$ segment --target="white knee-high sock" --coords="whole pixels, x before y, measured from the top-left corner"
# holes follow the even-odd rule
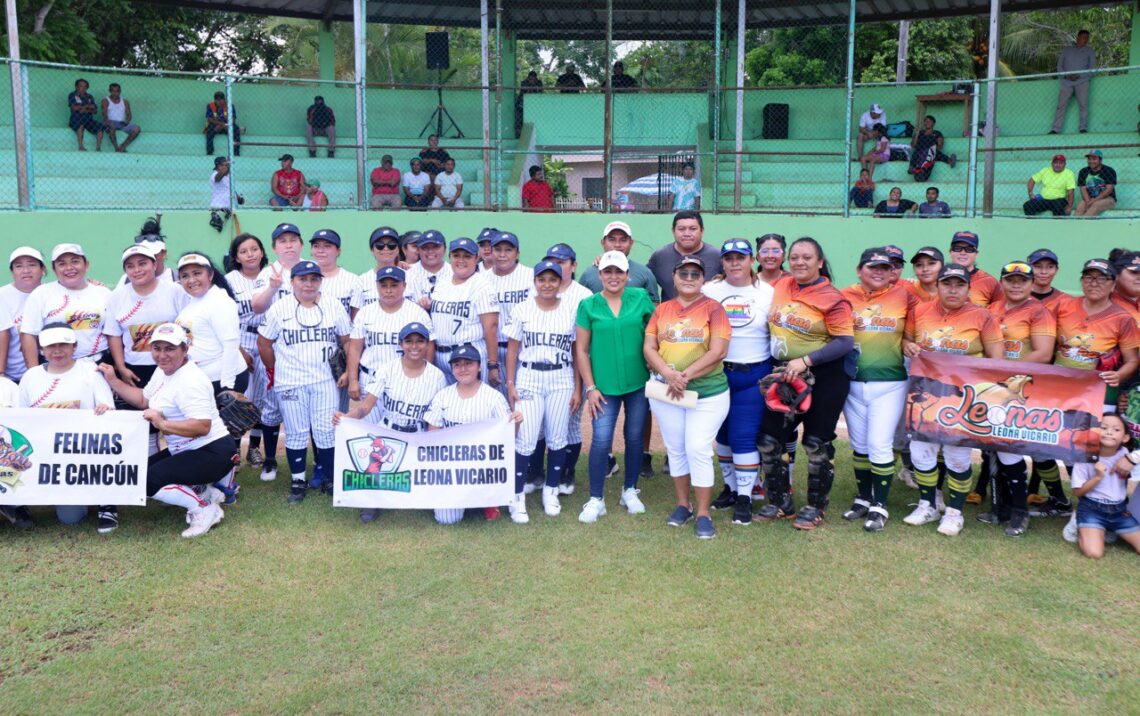
[[[206,506],[206,502],[198,497],[192,488],[184,485],[168,485],[158,490],[153,499],[170,505],[183,507],[188,510],[191,510]]]
[[[735,470],[732,451],[729,446],[716,442],[715,446],[717,454],[719,466],[723,476],[725,485],[730,491],[737,492],[738,477]]]

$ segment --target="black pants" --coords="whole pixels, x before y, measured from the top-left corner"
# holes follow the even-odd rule
[[[1065,216],[1066,212],[1067,200],[1063,198],[1050,200],[1033,198],[1023,204],[1023,210],[1025,215],[1030,216],[1039,214],[1049,211],[1055,216]]]
[[[796,426],[802,423],[804,427],[803,439],[813,436],[828,444],[836,438],[835,428],[849,392],[850,378],[844,368],[843,359],[810,368],[816,379],[811,395],[811,408],[805,413],[797,414],[791,422],[784,421],[787,414],[766,409],[761,422],[761,433],[774,437],[782,446],[794,436]]]
[[[161,488],[171,485],[209,485],[226,477],[235,464],[234,460],[238,450],[237,445],[231,436],[227,435],[197,449],[184,451],[173,455],[165,449],[150,457],[148,462],[147,481],[147,494],[153,497]]]
[[[426,193],[418,196],[412,195],[406,195],[404,201],[405,206],[411,209],[428,209],[432,203],[433,197],[429,194]]]
[[[248,387],[250,376],[249,370],[245,370],[235,376],[233,391],[244,394]],[[224,390],[228,390],[221,387],[220,381],[212,381],[212,385],[214,390],[215,396]]]
[[[227,131],[218,129],[211,124],[207,126],[205,131],[206,141],[206,154],[213,155],[215,151],[214,146],[214,140],[216,135],[227,135]],[[233,151],[234,156],[240,156],[240,128],[235,124],[233,127],[233,138],[234,142]]]

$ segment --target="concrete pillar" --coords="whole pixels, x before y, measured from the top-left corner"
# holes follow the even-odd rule
[[[335,80],[335,46],[333,29],[331,22],[323,21],[318,24],[318,51],[319,79],[328,81]]]

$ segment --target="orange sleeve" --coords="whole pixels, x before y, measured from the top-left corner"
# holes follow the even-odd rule
[[[1055,338],[1057,334],[1057,330],[1056,319],[1052,312],[1045,305],[1041,305],[1036,308],[1031,317],[1032,323],[1030,329],[1030,336],[1047,336]]]
[[[913,342],[915,334],[918,308],[917,307],[913,310],[908,311],[904,331],[904,337],[905,339]]]
[[[978,314],[982,322],[980,329],[980,336],[983,344],[1000,343],[1004,345],[1004,335],[998,322],[996,321],[991,313],[983,309]]]
[[[667,305],[667,303],[662,303],[654,310],[650,317],[645,329],[645,335],[653,335],[655,338],[658,334],[658,323],[660,315]]]
[[[1122,348],[1131,348],[1133,349],[1140,348],[1140,332],[1137,331],[1136,323],[1131,316],[1125,315],[1122,324],[1122,330],[1117,344]]]
[[[845,299],[839,299],[824,313],[824,318],[829,334],[834,337],[843,336],[854,336],[853,321],[853,314],[851,304]]]
[[[710,307],[707,320],[708,320],[710,340],[714,338],[721,338],[727,340],[731,340],[732,334],[732,329],[726,312],[721,304],[717,301],[709,300]]]

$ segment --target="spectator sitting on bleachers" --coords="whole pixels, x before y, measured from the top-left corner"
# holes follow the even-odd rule
[[[861,115],[859,122],[856,140],[856,157],[862,157],[865,143],[868,140],[875,141],[874,130],[875,125],[880,124],[884,126],[887,124],[887,116],[879,104],[872,104],[869,109]]]
[[[530,179],[521,187],[521,198],[523,210],[537,212],[550,212],[554,210],[554,198],[552,186],[546,181],[543,168],[538,165],[532,165],[529,169]]]
[[[214,139],[217,134],[226,135],[231,121],[233,122],[233,156],[240,156],[240,143],[241,127],[236,124],[237,118],[236,107],[227,107],[225,92],[216,91],[212,102],[208,103],[205,114],[207,123],[203,131],[206,136],[206,155],[214,155]]]
[[[902,198],[902,193],[901,188],[896,186],[890,189],[888,199],[879,202],[875,208],[874,215],[876,217],[898,218],[907,215],[913,215],[918,208],[915,202]]]
[[[615,91],[625,91],[637,89],[638,85],[636,80],[632,76],[625,74],[623,62],[618,61],[614,63],[611,79],[612,87]]]
[[[271,188],[272,196],[269,202],[273,207],[299,206],[305,198],[305,179],[303,173],[293,168],[293,155],[284,153],[279,159],[282,168],[274,172],[271,179]]]
[[[671,182],[669,191],[672,198],[672,211],[690,210],[700,211],[701,188],[699,180],[694,178],[695,168],[693,163],[688,161],[683,164],[681,177],[674,177]]]
[[[859,178],[852,187],[849,192],[849,202],[857,208],[872,208],[874,204],[873,196],[875,188],[875,184],[871,178],[870,174],[866,169],[862,169],[859,174]]]
[[[919,216],[928,218],[931,217],[948,217],[952,214],[949,206],[946,202],[939,200],[940,193],[938,187],[928,187],[926,190],[926,201],[919,205],[918,210]]]
[[[916,132],[911,139],[912,152],[908,172],[914,175],[916,181],[924,181],[928,179],[932,170],[934,162],[940,161],[948,164],[952,168],[956,165],[957,159],[956,154],[948,155],[943,153],[944,137],[942,133],[935,129],[936,119],[928,114],[923,121],[923,128]]]
[[[434,134],[428,136],[428,147],[420,151],[419,156],[422,161],[423,168],[434,181],[436,175],[443,171],[445,163],[450,157],[447,151],[439,147],[439,137]]]
[[[1023,204],[1024,215],[1030,216],[1049,211],[1055,216],[1067,216],[1072,212],[1074,195],[1076,187],[1076,178],[1072,171],[1066,168],[1066,157],[1058,153],[1053,158],[1050,166],[1041,169],[1028,180],[1027,191],[1030,199]]]
[[[328,198],[320,188],[320,181],[314,178],[307,181],[305,187],[305,192],[302,200],[301,205],[303,211],[324,211],[328,204]]]
[[[127,146],[139,135],[141,128],[132,122],[132,111],[129,101],[121,97],[121,85],[117,83],[111,83],[108,89],[109,95],[101,101],[101,107],[107,134],[116,152],[126,152]],[[121,131],[127,134],[126,138],[120,145],[117,141],[116,131]]]
[[[435,197],[432,202],[432,208],[438,208],[461,209],[465,207],[462,199],[463,185],[462,175],[455,171],[455,160],[449,157],[444,164],[444,170],[436,176],[433,181]]]
[[[391,155],[382,155],[381,165],[373,170],[370,175],[370,181],[372,188],[372,194],[370,200],[370,209],[392,208],[397,209],[401,206],[400,195],[401,173],[393,167],[393,159]]]
[[[306,136],[310,158],[315,158],[317,151],[315,135],[326,135],[328,142],[328,157],[333,159],[335,148],[335,126],[336,122],[334,111],[325,102],[323,96],[314,96],[313,104],[306,111]]]
[[[1076,216],[1096,216],[1115,207],[1116,203],[1115,187],[1117,183],[1117,173],[1110,167],[1103,164],[1103,152],[1098,149],[1092,149],[1086,155],[1088,165],[1078,173],[1077,183],[1082,197],[1076,208]]]
[[[85,130],[96,135],[96,151],[101,151],[101,145],[103,138],[103,125],[94,118],[97,108],[94,98],[88,92],[89,83],[83,79],[79,79],[75,81],[75,90],[68,94],[67,102],[70,111],[69,126],[77,135],[78,151],[86,151],[83,134]]]
[[[431,203],[434,195],[431,178],[426,172],[422,171],[422,160],[417,157],[412,159],[410,164],[411,170],[403,174],[402,183],[405,196],[404,205],[411,209],[426,209]]]
[[[211,201],[210,205],[211,211],[210,225],[219,232],[223,231],[224,222],[231,217],[231,201],[230,197],[231,187],[230,163],[227,157],[222,156],[214,158],[214,170],[211,175],[210,181]],[[238,204],[244,203],[244,198],[238,193],[234,198]]]
[[[891,155],[890,142],[886,135],[886,130],[884,125],[880,123],[873,126],[872,132],[875,144],[871,151],[860,157],[860,161],[863,168],[873,177],[875,164],[889,162]]]
[[[571,64],[566,64],[563,74],[558,77],[555,82],[555,87],[559,89],[562,93],[578,93],[586,86],[581,76],[577,74],[575,65]]]

